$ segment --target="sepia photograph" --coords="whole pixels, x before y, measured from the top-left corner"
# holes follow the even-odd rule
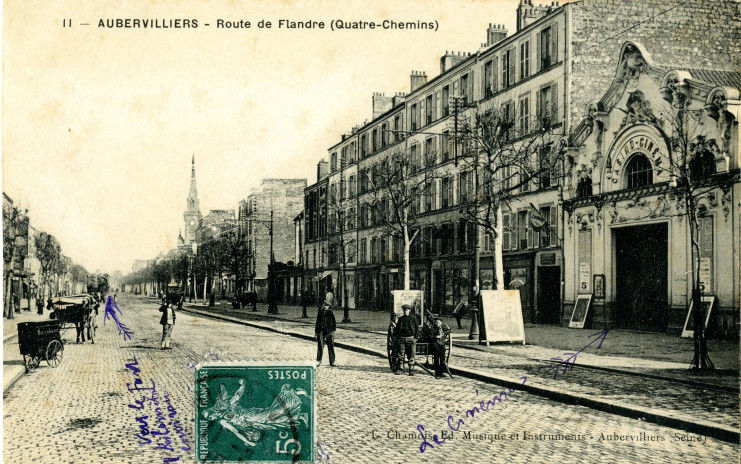
[[[741,247],[741,0],[185,0],[159,1],[3,0],[1,113],[3,366],[2,455],[7,464],[304,462],[309,463],[725,463],[740,462]]]

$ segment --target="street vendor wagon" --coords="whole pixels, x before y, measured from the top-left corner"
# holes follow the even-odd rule
[[[414,364],[420,367],[427,373],[434,374],[429,370],[432,366],[429,359],[434,356],[434,351],[431,345],[436,342],[433,335],[435,323],[435,316],[428,311],[425,311],[425,322],[422,327],[420,338],[416,341],[415,357],[425,357],[425,363],[414,362]],[[387,339],[387,354],[390,367],[395,374],[397,371],[411,368],[410,363],[405,354],[395,334],[396,325],[396,321],[393,319],[388,328]],[[453,377],[448,368],[448,363],[452,347],[452,338],[450,334],[450,330],[445,326],[443,340],[443,352],[442,356],[445,370],[452,380]]]
[[[61,362],[64,348],[60,334],[60,325],[59,321],[51,320],[52,321],[30,322],[26,322],[18,323],[17,327],[18,331],[18,341],[20,352],[24,358],[24,362],[27,372],[38,367],[42,359],[46,360],[47,364],[53,368],[57,367]]]

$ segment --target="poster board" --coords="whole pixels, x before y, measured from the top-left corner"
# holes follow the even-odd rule
[[[692,315],[693,307],[693,301],[691,301],[681,335],[681,338],[692,338],[694,335],[694,324]],[[712,309],[715,303],[715,296],[702,296],[702,303],[705,309],[706,315],[704,324],[704,328],[707,329]]]
[[[520,294],[519,290],[482,290],[480,293],[481,301],[483,336],[481,341],[488,342],[511,341],[521,341],[524,345],[525,341],[524,323],[522,313]]]
[[[578,295],[575,303],[569,325],[570,328],[584,328],[585,323],[590,305],[591,304],[592,294],[582,294]]]
[[[412,305],[412,310],[410,314],[416,315],[419,321],[421,326],[424,319],[422,316],[423,300],[423,292],[420,290],[393,290],[392,292],[394,304],[393,307],[394,314],[398,317],[404,316],[403,315],[402,305],[407,304]]]

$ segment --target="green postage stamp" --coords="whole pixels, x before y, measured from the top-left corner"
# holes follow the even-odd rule
[[[314,362],[256,362],[238,363],[207,363],[196,367],[196,411],[195,416],[196,456],[199,462],[313,462],[315,457],[316,391],[316,370]]]

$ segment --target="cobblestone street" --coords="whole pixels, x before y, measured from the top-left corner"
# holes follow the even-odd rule
[[[696,435],[582,407],[563,404],[517,391],[498,404],[467,418],[466,411],[502,392],[502,387],[457,377],[453,380],[437,380],[420,372],[414,377],[392,375],[384,359],[338,349],[338,367],[318,367],[318,438],[332,463],[397,463],[425,462],[476,463],[501,462],[527,463],[634,462],[668,463],[685,462],[735,462],[738,458],[738,445]],[[43,362],[37,370],[22,377],[4,396],[4,463],[157,463],[168,457],[178,457],[180,462],[194,462],[193,452],[157,450],[152,444],[138,445],[136,411],[128,407],[136,397],[126,389],[135,378],[125,364],[136,358],[142,380],[153,379],[161,396],[166,391],[193,444],[193,374],[189,364],[218,356],[220,360],[314,359],[316,348],[313,342],[240,325],[179,312],[173,334],[172,351],[159,351],[161,331],[156,301],[120,294],[121,321],[135,331],[132,339],[125,341],[110,322],[103,328],[102,313],[98,316],[99,330],[95,344],[73,344],[74,330],[66,331],[64,358],[58,368],[52,369]],[[416,434],[418,425],[447,440],[420,453],[421,438]],[[454,433],[448,426],[448,415],[464,421]],[[523,366],[527,382],[543,382]],[[477,352],[468,350],[465,355],[475,357]]]

